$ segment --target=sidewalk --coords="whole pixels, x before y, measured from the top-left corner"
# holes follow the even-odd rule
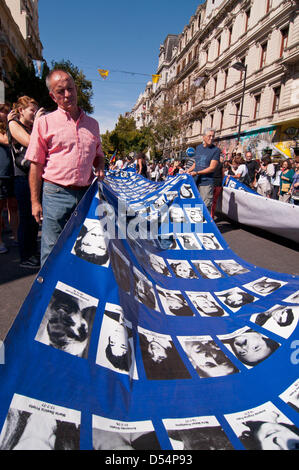
[[[0,336],[0,340],[4,339],[16,316],[25,299],[38,272],[38,269],[23,268],[19,266],[19,256],[18,247],[11,246],[11,232],[5,229],[3,235],[3,240],[8,249],[8,252],[4,254],[0,254]]]

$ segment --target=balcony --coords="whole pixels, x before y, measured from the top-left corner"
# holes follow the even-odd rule
[[[193,59],[187,63],[185,67],[177,74],[176,79],[178,81],[185,75],[189,73],[190,73],[190,71],[198,65],[198,59],[197,57],[193,57]]]

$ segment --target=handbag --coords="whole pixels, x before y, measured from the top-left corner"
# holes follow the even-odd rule
[[[282,183],[281,188],[281,192],[287,193],[290,189],[291,185],[291,183]]]
[[[299,200],[299,189],[295,188],[294,188],[292,193],[291,198],[295,200]]]

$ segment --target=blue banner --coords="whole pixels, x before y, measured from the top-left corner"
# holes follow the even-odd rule
[[[234,254],[221,235],[202,202],[192,177],[181,174],[156,184],[131,171],[107,172],[104,183],[94,183],[69,221],[47,261],[39,273],[3,345],[3,363],[0,367],[0,449],[157,450],[240,450],[263,449],[291,450],[299,448],[299,382],[298,378],[299,346],[298,332],[299,294],[298,277],[269,271],[247,263]]]
[[[258,193],[253,189],[247,185],[239,181],[232,176],[225,176],[223,180],[223,186],[226,187],[233,189],[237,189],[252,193],[257,195]]]

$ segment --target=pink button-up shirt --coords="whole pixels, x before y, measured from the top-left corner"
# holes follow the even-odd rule
[[[99,167],[100,159],[104,157],[101,144],[99,128],[98,124],[96,120],[88,116],[82,111],[77,121],[74,121],[69,114],[60,108],[55,111],[42,116],[34,122],[33,129],[30,138],[30,142],[26,154],[26,159],[44,166],[42,176],[44,179],[63,186],[68,186],[72,185],[81,186],[86,186],[90,184],[94,178],[93,167],[97,169]]]

